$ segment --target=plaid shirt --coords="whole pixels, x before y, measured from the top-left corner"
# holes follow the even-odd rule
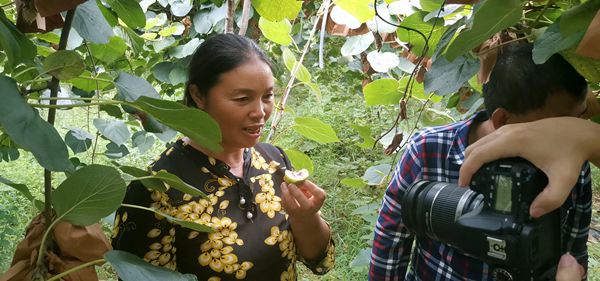
[[[424,129],[412,137],[403,155],[395,169],[393,177],[384,196],[375,231],[368,280],[491,280],[489,265],[472,257],[467,256],[460,251],[450,246],[425,237],[413,237],[404,225],[401,216],[401,200],[406,189],[419,179],[457,183],[459,170],[464,158],[464,151],[468,143],[468,131],[473,122],[481,122],[487,119],[485,112],[480,112],[467,120],[448,125]],[[568,212],[566,220],[563,225],[562,251],[571,253],[587,270],[587,248],[586,244],[591,216],[591,181],[589,164],[586,162],[570,197],[562,207]],[[411,258],[411,265],[407,273],[413,240],[416,240],[415,250]]]

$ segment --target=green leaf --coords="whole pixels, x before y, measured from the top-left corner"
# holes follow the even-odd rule
[[[98,59],[109,64],[110,64],[117,60],[122,58],[125,54],[127,47],[123,39],[117,36],[110,37],[109,43],[105,44],[89,44],[90,50],[93,56]]]
[[[436,60],[440,55],[444,53],[448,45],[454,37],[459,28],[463,26],[465,22],[466,17],[462,17],[461,19],[457,21],[446,29],[443,34],[440,38],[435,48],[435,51],[432,57],[433,60]]]
[[[0,89],[2,89],[2,102],[0,102],[0,124],[3,128],[4,132],[10,136],[13,141],[23,148],[32,152],[32,153],[41,166],[51,171],[64,171],[71,165],[68,156],[68,150],[63,140],[54,127],[40,117],[38,111],[27,104],[20,94],[15,81],[8,77],[0,74]]]
[[[341,49],[341,54],[344,56],[357,55],[367,50],[375,40],[373,33],[369,32],[365,34],[349,37],[348,37]]]
[[[78,76],[82,74],[84,70],[84,65],[83,60],[78,53],[74,51],[64,50],[60,50],[48,56],[44,61],[43,68],[44,72],[48,73],[60,80],[67,80]]]
[[[169,52],[169,55],[176,58],[184,58],[192,55],[199,45],[200,45],[202,41],[201,41],[197,38],[193,38],[193,39],[186,43],[186,44],[175,47]]]
[[[343,178],[340,183],[345,186],[353,188],[362,188],[366,186],[367,184],[365,180],[361,178]]]
[[[161,82],[167,83],[171,84],[169,77],[170,72],[176,67],[176,64],[171,62],[165,61],[166,62],[161,62],[157,64],[152,68],[152,72],[155,78]]]
[[[100,132],[104,136],[119,146],[127,142],[131,135],[129,130],[125,123],[121,120],[114,120],[98,119],[98,118],[93,120],[94,125]]]
[[[179,17],[183,17],[187,15],[193,7],[193,5],[192,0],[168,0],[169,4],[170,4],[170,8],[173,15]]]
[[[401,94],[398,89],[399,85],[398,81],[394,79],[388,78],[384,78],[373,81],[368,84],[363,88],[363,92],[365,100],[367,106],[380,105],[391,105],[398,104],[401,97]]]
[[[111,82],[95,80],[93,78],[98,78],[104,80],[111,80],[113,79],[108,73],[104,72],[99,74],[95,77],[88,71],[86,70],[78,77],[76,77],[63,82],[69,83],[78,88],[87,92],[90,92],[96,90],[102,90],[113,84]]]
[[[205,198],[208,198],[203,192],[193,186],[188,184],[182,180],[177,176],[164,170],[160,170],[153,173],[152,177],[160,180],[164,182],[167,186],[178,190],[186,194],[189,194],[193,196],[201,196]]]
[[[350,263],[350,268],[354,268],[365,267],[369,265],[371,258],[371,256],[372,248],[364,248],[366,249],[361,249],[360,251]]]
[[[136,281],[140,280],[155,281],[165,280],[174,281],[196,281],[197,279],[195,275],[189,274],[184,274],[162,267],[154,266],[137,256],[128,252],[115,250],[112,250],[105,253],[104,257],[111,265],[115,270],[120,278],[124,281]]]
[[[539,38],[534,41],[534,46],[532,52],[533,61],[537,64],[542,64],[554,54],[569,48],[577,44],[581,39],[584,36],[585,30],[581,30],[578,32],[571,33],[568,37],[564,37],[559,30],[561,19],[559,21],[551,24]]]
[[[155,138],[151,135],[148,134],[144,131],[139,131],[135,133],[134,133],[132,137],[132,139],[133,147],[137,147],[140,154],[142,154],[149,150],[153,145],[155,141]]]
[[[17,29],[14,25],[5,15],[3,9],[0,9],[0,49],[5,51],[8,64],[5,66],[10,70],[20,63],[32,63],[35,56],[36,56],[37,50],[34,44],[22,33]]]
[[[360,147],[365,148],[371,148],[373,147],[375,143],[375,139],[371,136],[371,127],[369,126],[362,126],[354,124],[349,125],[360,134],[358,135],[363,139],[363,143],[357,145]]]
[[[111,37],[114,36],[112,29],[101,12],[95,0],[88,0],[80,5],[78,5],[73,20],[72,26],[82,38],[90,42],[102,44],[109,43]]]
[[[370,167],[367,169],[362,177],[369,185],[378,186],[384,183],[388,174],[390,173],[391,169],[391,165],[387,164],[382,164]]]
[[[75,154],[87,151],[91,147],[92,143],[93,136],[86,131],[82,129],[78,128],[72,128],[65,134],[65,142],[71,149]]]
[[[144,48],[145,40],[138,35],[135,31],[128,27],[122,27],[122,28],[126,33],[129,40],[128,39],[129,44],[132,48],[135,54],[139,54],[140,52],[144,51]]]
[[[564,37],[568,37],[575,33],[579,33],[588,29],[589,24],[596,15],[598,10],[600,9],[600,0],[590,0],[572,8],[562,13],[559,22],[560,28],[560,32]]]
[[[424,81],[425,93],[428,94],[433,92],[437,95],[441,96],[453,93],[457,91],[472,77],[478,72],[480,65],[479,59],[470,59],[465,56],[462,56],[449,63],[444,57],[438,57],[433,63],[430,70],[425,74]]]
[[[31,193],[29,189],[26,185],[22,184],[15,183],[11,181],[0,176],[0,183],[2,183],[11,187],[17,190],[18,191],[29,200],[34,203],[35,198]]]
[[[401,26],[408,27],[420,31],[427,36],[431,33],[428,42],[428,50],[426,55],[431,57],[435,50],[435,47],[447,28],[444,25],[444,20],[440,18],[433,18],[426,22],[422,21],[427,14],[427,12],[415,12],[402,21]],[[398,37],[401,41],[408,42],[412,45],[411,52],[418,56],[422,56],[425,45],[423,37],[416,32],[407,30],[399,27],[396,32]]]
[[[472,27],[458,35],[448,48],[446,54],[447,61],[452,61],[458,57],[468,52],[498,32],[517,23],[521,19],[522,13],[522,5],[520,0],[486,0],[482,5],[474,14]]]
[[[144,96],[153,98],[160,99],[160,96],[156,90],[149,82],[142,78],[123,72],[119,72],[119,75],[115,81],[115,85],[117,88],[119,96],[124,100],[130,102],[137,100],[139,97]]]
[[[107,2],[111,7],[111,8],[126,25],[132,28],[140,28],[145,26],[146,22],[146,18],[142,9],[139,4],[137,0],[107,0]]]
[[[319,101],[322,97],[322,93],[318,84],[316,83],[311,82],[307,82],[302,84],[306,85],[309,89],[317,98]]]
[[[344,10],[351,14],[362,23],[372,19],[376,16],[372,5],[373,1],[369,0],[334,0],[334,3],[340,7]]]
[[[284,48],[282,56],[286,67],[291,73],[292,71],[294,66],[298,63],[296,60],[295,56],[288,48]],[[311,75],[304,65],[300,65],[299,68],[296,73],[296,77],[299,81],[307,83],[309,83],[311,79]]]
[[[185,84],[187,81],[187,76],[188,74],[185,68],[178,64],[170,71],[169,75],[169,79],[172,85]]]
[[[281,45],[285,46],[289,45],[292,41],[290,34],[292,26],[291,26],[290,22],[286,19],[278,22],[270,21],[262,17],[259,20],[259,27],[265,37],[271,41]]]
[[[180,132],[191,139],[195,142],[212,151],[218,152],[223,149],[220,145],[221,139],[221,131],[218,125],[210,115],[203,111],[185,106],[180,103],[171,101],[159,100],[143,96],[129,104],[151,115],[165,125]]]
[[[106,151],[104,152],[105,156],[111,159],[118,159],[123,157],[129,154],[129,151],[127,147],[123,144],[119,145],[113,142],[111,142],[106,145]]]
[[[118,17],[116,13],[105,6],[104,5],[101,0],[96,0],[97,5],[100,10],[102,14],[105,18],[107,22],[111,27],[115,27],[118,23]]]
[[[115,168],[107,166],[92,164],[75,171],[75,172],[59,185],[52,195],[52,204],[57,214],[57,218],[76,225],[86,226],[97,222],[104,217],[115,211],[120,205],[125,195],[126,189],[126,185],[120,174]]]
[[[293,126],[293,129],[298,133],[302,135],[307,138],[322,144],[336,142],[340,141],[337,136],[335,132],[331,126],[322,122],[321,120],[315,118],[307,117],[297,117]]]
[[[265,18],[271,21],[280,21],[284,19],[294,20],[297,16],[300,11],[302,5],[302,1],[290,0],[253,0],[252,5],[259,14],[260,16]]]
[[[139,180],[145,187],[162,192],[166,192],[167,188],[162,181],[156,178],[145,178]],[[129,175],[133,176],[137,178],[147,177],[151,177],[151,172],[134,167],[130,166],[119,166],[118,168],[123,172]]]
[[[309,174],[312,174],[314,171],[314,165],[312,161],[309,156],[298,150],[294,149],[286,149],[285,152],[289,159],[295,171],[296,170],[304,169],[308,170]],[[292,167],[288,167],[289,170]]]
[[[420,5],[422,10],[425,11],[431,12],[439,9],[442,7],[443,1],[441,0],[420,0]]]

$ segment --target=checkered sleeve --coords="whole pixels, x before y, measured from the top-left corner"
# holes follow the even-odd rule
[[[419,157],[422,155],[423,138],[416,134],[409,143],[396,167],[391,181],[385,193],[375,230],[369,273],[369,280],[404,280],[411,252],[413,237],[405,227],[401,217],[401,201],[404,193],[409,186],[420,176],[422,169],[422,164]]]
[[[592,195],[591,172],[590,167],[588,162],[586,162],[576,185],[571,194],[571,199],[573,203],[572,207],[568,212],[566,221],[563,227],[563,240],[565,244],[563,250],[572,254],[587,271],[588,265],[588,256],[587,245],[589,226],[591,221],[592,207]]]

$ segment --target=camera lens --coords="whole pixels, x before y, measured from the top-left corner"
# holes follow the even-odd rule
[[[433,182],[425,180],[420,180],[412,185],[406,192],[402,201],[402,218],[407,228],[418,235],[426,235],[431,238],[450,243],[461,235],[453,225],[458,218],[480,206],[483,200],[483,196],[467,188],[461,187],[455,184],[440,182]]]

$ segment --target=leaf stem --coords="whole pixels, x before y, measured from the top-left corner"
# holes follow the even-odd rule
[[[87,107],[99,105],[109,105],[122,104],[122,102],[114,101],[106,101],[104,102],[95,102],[78,104],[66,105],[57,105],[51,104],[47,105],[43,104],[28,104],[31,106],[36,108],[40,108],[61,109],[65,109],[79,107]]]
[[[91,261],[77,266],[69,269],[46,280],[46,281],[50,281],[59,280],[61,278],[79,270],[87,267],[92,266],[106,262],[105,261],[105,259],[99,259],[97,260]]]

